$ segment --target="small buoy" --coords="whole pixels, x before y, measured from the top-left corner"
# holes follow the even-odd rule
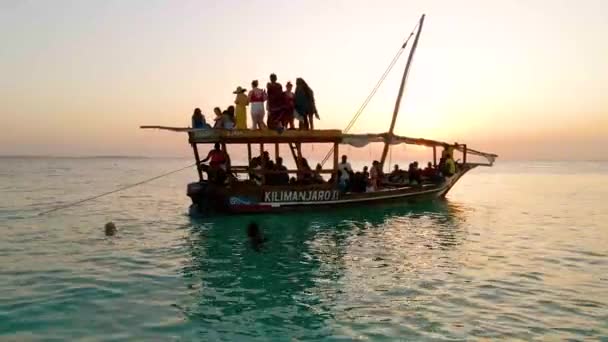
[[[117,229],[114,223],[112,222],[107,222],[105,226],[105,235],[108,236],[113,236],[116,234],[117,230]]]

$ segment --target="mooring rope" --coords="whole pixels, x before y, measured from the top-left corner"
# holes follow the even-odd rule
[[[413,36],[420,22],[418,22],[407,38],[398,50],[389,65],[384,72],[370,93],[354,115],[343,131],[343,133],[347,133],[354,125],[369,103],[375,95],[378,90],[402,54],[405,50],[409,41]],[[323,166],[331,156],[334,150],[333,146],[332,146],[320,164]]]
[[[176,170],[170,171],[154,177],[132,184],[123,187],[91,197],[80,200],[76,202],[71,203],[59,206],[49,210],[40,213],[36,216],[42,216],[53,212],[71,207],[96,199],[115,193],[122,191],[144,184],[166,176],[182,171],[196,165],[196,163],[194,163]]]

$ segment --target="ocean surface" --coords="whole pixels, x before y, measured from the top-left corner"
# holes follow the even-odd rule
[[[187,170],[138,187],[43,216],[37,213],[191,164],[191,159],[83,158],[0,158],[0,341],[75,340],[98,341],[301,341],[316,340],[339,341],[442,341],[485,339],[554,340],[608,340],[608,162],[500,162],[492,168],[479,168],[467,174],[443,200],[409,206],[374,207],[335,211],[242,217],[194,218],[187,216],[189,201],[185,194],[186,184],[196,178],[195,170]],[[246,240],[245,226],[256,220],[269,240],[258,252]],[[110,220],[118,226],[118,235],[106,238],[102,227]]]

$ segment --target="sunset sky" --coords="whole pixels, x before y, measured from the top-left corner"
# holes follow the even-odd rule
[[[466,1],[316,1],[210,1],[100,0],[46,1],[0,0],[0,155],[147,155],[154,156],[189,155],[190,149],[183,134],[138,130],[141,124],[188,126],[193,107],[200,107],[210,120],[212,107],[232,105],[236,85],[249,88],[252,78],[264,85],[272,71],[278,75],[281,84],[302,76],[314,90],[323,128],[343,128],[352,117],[422,13],[427,16],[396,128],[398,134],[467,143],[477,149],[498,153],[505,159],[608,159],[608,2],[600,0],[562,1]],[[384,132],[388,127],[406,55],[400,61],[352,131],[361,132]]]

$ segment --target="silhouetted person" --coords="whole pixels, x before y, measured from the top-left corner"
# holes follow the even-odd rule
[[[279,172],[276,177],[277,181],[277,185],[287,185],[289,182],[289,176],[287,168],[283,165],[283,160],[281,157],[277,157],[275,168],[275,170]]]
[[[192,116],[192,128],[198,129],[203,128],[210,128],[210,127],[206,122],[205,118],[202,114],[200,108],[195,108],[195,109]]]
[[[268,111],[267,124],[268,128],[273,129],[282,128],[280,121],[281,115],[285,108],[285,97],[283,93],[283,89],[281,84],[277,82],[277,76],[274,74],[270,74],[270,81],[267,85],[267,103]]]
[[[294,103],[295,109],[301,119],[300,124],[300,129],[309,130],[314,130],[313,119],[313,114],[318,120],[319,117],[316,106],[314,97],[314,93],[305,81],[301,78],[296,78],[296,88],[294,96]]]
[[[114,223],[112,222],[108,222],[105,226],[105,235],[108,236],[113,236],[117,233],[117,229]]]

